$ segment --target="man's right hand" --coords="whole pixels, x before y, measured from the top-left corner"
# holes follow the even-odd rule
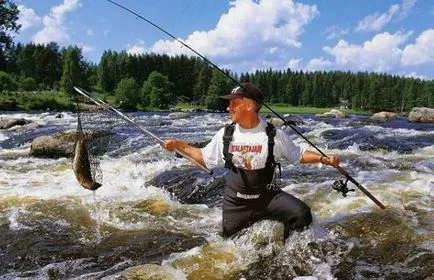
[[[162,143],[161,144],[162,147],[172,152],[176,150],[181,150],[187,146],[189,145],[184,141],[176,139],[168,139],[170,140],[166,140]]]

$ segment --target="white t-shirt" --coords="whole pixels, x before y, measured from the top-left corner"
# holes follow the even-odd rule
[[[229,146],[229,153],[233,153],[233,164],[237,167],[254,170],[264,168],[265,166],[268,153],[268,137],[266,133],[267,122],[261,118],[259,125],[251,129],[244,129],[236,123],[232,140]],[[274,155],[276,159],[285,159],[290,163],[295,164],[300,162],[304,150],[300,147],[294,144],[288,135],[282,130],[276,127],[276,135],[274,139],[275,144],[273,149]],[[220,167],[224,166],[223,149],[223,140],[224,128],[222,128],[214,136],[208,145],[201,149],[204,162],[208,168]]]

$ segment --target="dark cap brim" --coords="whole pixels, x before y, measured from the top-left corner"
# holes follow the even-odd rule
[[[245,97],[245,96],[237,94],[230,94],[226,95],[220,96],[221,99],[231,100],[232,99]]]

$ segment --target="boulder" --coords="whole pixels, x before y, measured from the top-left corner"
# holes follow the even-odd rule
[[[21,118],[19,119],[14,119],[0,120],[0,129],[8,129],[15,126],[22,126],[30,123],[31,121]]]
[[[397,114],[392,112],[382,111],[383,112],[378,112],[373,115],[372,115],[370,119],[373,120],[384,121],[397,119],[398,117],[398,115]]]
[[[166,190],[176,197],[181,203],[188,204],[205,204],[211,207],[218,205],[221,205],[225,183],[225,178],[222,173],[211,176],[198,169],[194,169],[190,170],[172,170],[161,173],[155,178],[150,183],[156,187],[161,188]],[[219,173],[217,169],[213,173]]]
[[[326,112],[322,114],[316,114],[315,116],[319,117],[334,118],[343,118],[347,117],[345,113],[341,111],[336,109],[333,109],[328,112]]]
[[[73,153],[74,149],[75,135],[77,134],[74,132],[63,132],[58,134],[40,136],[34,139],[31,144],[30,153],[32,156],[39,157],[60,158],[61,157],[71,157]]]
[[[297,126],[297,122],[293,120],[289,119],[285,119],[285,123],[282,119],[278,118],[271,118],[267,121],[270,123],[276,126],[283,126],[289,124],[295,126]]]
[[[50,135],[46,135],[37,137],[33,140],[31,144],[30,153],[32,156],[39,157],[57,158],[64,157],[72,157],[74,150],[74,146],[76,138],[76,131],[67,131]],[[110,135],[108,132],[99,131],[91,134],[87,134],[85,139],[90,140]]]
[[[411,111],[408,116],[408,121],[412,122],[427,123],[434,123],[434,110],[433,108],[421,107],[414,107]]]

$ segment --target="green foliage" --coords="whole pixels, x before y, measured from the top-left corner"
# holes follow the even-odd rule
[[[17,89],[18,87],[17,83],[12,79],[11,75],[3,71],[0,71],[0,93],[2,93],[5,91],[13,91]]]
[[[137,105],[141,102],[141,99],[138,86],[134,79],[130,78],[125,78],[120,81],[117,85],[115,91],[115,99],[118,104],[120,108],[127,110],[132,110],[132,111],[137,109]]]
[[[116,63],[114,62],[114,58],[113,54],[111,50],[107,51],[104,51],[103,56],[102,54],[101,60],[98,67],[98,75],[99,85],[103,91],[109,92],[113,91],[116,85],[116,81],[115,76],[116,71],[115,66],[116,68]]]
[[[60,92],[54,91],[47,91],[43,92],[39,92],[35,93],[31,92],[17,92],[4,94],[0,95],[0,104],[13,104],[18,107],[11,109],[30,110],[43,110],[52,109],[63,110],[69,110],[71,111],[75,109],[75,104],[64,94]]]
[[[168,77],[154,70],[149,76],[147,80],[144,82],[142,87],[143,105],[161,109],[168,109],[172,105],[176,104],[175,96],[173,92],[174,88],[174,84],[169,81]]]
[[[231,81],[224,75],[218,70],[214,69],[212,73],[212,77],[210,83],[207,94],[204,100],[204,105],[209,109],[225,111],[227,107],[227,101],[220,98],[220,96],[224,95],[229,94],[235,85],[232,81]]]
[[[0,52],[4,52],[2,51],[11,47],[12,43],[12,37],[11,33],[16,33],[20,30],[21,25],[17,23],[19,12],[18,8],[16,4],[9,0],[0,0]]]
[[[63,64],[63,72],[61,80],[61,87],[64,92],[68,95],[72,97],[75,93],[73,86],[86,87],[85,65],[81,54],[81,50],[76,47],[69,47],[66,51],[64,55]]]
[[[29,77],[24,77],[26,78],[22,78],[19,85],[19,89],[23,91],[33,91],[37,89],[37,85],[35,80],[33,78]]]
[[[7,69],[8,79],[3,73],[2,91],[17,90],[17,80],[20,90],[57,90],[62,89],[69,94],[74,93],[71,86],[76,85],[95,90],[99,90],[112,100],[115,89],[122,79],[134,79],[137,85],[147,84],[150,75],[154,70],[166,77],[166,81],[171,83],[170,90],[164,87],[148,85],[142,87],[138,98],[139,102],[135,110],[141,110],[148,106],[164,109],[175,103],[177,97],[194,104],[198,101],[209,108],[224,110],[227,104],[218,98],[221,94],[226,94],[235,86],[223,76],[218,78],[211,66],[199,58],[182,55],[171,57],[167,55],[155,54],[130,55],[124,51],[118,52],[109,50],[104,52],[98,65],[87,62],[82,57],[80,48],[74,47],[59,50],[58,44],[39,45],[31,44],[23,45],[18,43],[16,47],[12,45],[8,50],[0,50],[0,70]],[[399,112],[409,111],[412,107],[419,106],[434,107],[434,95],[433,82],[384,74],[363,72],[355,73],[336,71],[325,72],[282,71],[268,69],[249,73],[241,73],[239,81],[251,81],[263,91],[266,103],[279,103],[309,107],[336,107],[341,99],[349,100],[353,110],[370,111],[385,110]],[[36,88],[31,80],[16,79],[15,77],[32,78],[36,84]],[[9,5],[11,1],[0,0],[0,5]],[[132,111],[132,104],[128,105]]]

